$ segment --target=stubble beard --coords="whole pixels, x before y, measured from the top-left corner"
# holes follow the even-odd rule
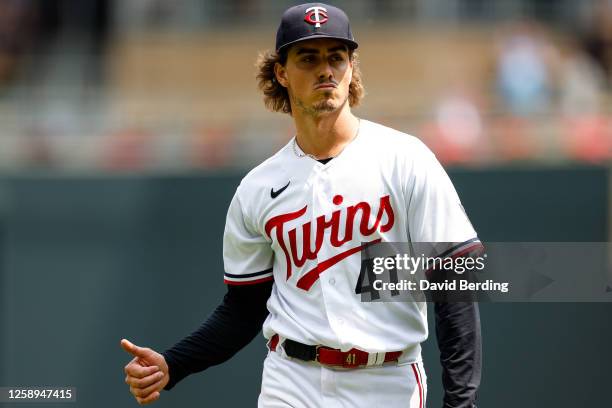
[[[337,103],[332,99],[333,91],[325,91],[322,100],[313,104],[309,106],[300,99],[292,95],[290,95],[293,106],[297,108],[302,112],[307,115],[312,116],[318,116],[322,114],[334,112],[341,107],[346,103],[348,99],[348,94],[345,100],[341,103]]]

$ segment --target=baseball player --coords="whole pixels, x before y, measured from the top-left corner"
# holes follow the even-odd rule
[[[461,256],[480,243],[448,176],[428,148],[416,138],[356,116],[350,110],[364,96],[354,40],[346,14],[340,9],[319,2],[290,7],[283,15],[277,32],[275,51],[260,55],[258,81],[268,108],[292,115],[297,134],[278,152],[248,173],[239,185],[229,207],[224,235],[224,276],[228,289],[223,301],[199,329],[162,353],[134,345],[125,339],[120,344],[135,358],[125,366],[126,380],[138,402],[144,405],[159,398],[162,389],[171,390],[182,378],[228,360],[254,338],[262,328],[270,349],[264,363],[258,407],[425,407],[427,383],[419,346],[428,336],[425,302],[362,302],[357,285],[361,264],[360,250],[370,242],[455,242],[443,256]],[[475,303],[436,303],[436,333],[441,353],[445,407],[474,407],[480,376],[480,330],[478,309]]]

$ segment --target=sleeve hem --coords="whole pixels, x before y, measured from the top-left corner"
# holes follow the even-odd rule
[[[271,275],[261,278],[254,279],[248,280],[237,280],[233,277],[230,281],[226,276],[224,279],[224,283],[228,285],[249,285],[256,284],[264,282],[273,281],[274,277]]]

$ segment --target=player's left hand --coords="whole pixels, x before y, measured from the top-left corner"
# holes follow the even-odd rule
[[[144,405],[155,401],[159,399],[161,390],[166,386],[170,379],[168,366],[163,355],[149,348],[145,348],[137,346],[125,339],[121,339],[121,346],[124,350],[135,357],[126,365],[124,370],[126,374],[125,382],[130,386],[130,391],[140,405]]]

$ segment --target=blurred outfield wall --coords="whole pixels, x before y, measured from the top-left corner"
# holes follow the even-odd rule
[[[119,176],[71,177],[30,175],[0,177],[0,385],[76,386],[78,402],[70,407],[136,407],[124,382],[123,367],[130,358],[118,346],[121,337],[158,349],[166,348],[200,324],[225,293],[222,277],[222,237],[226,208],[243,173],[181,176]],[[612,309],[609,303],[523,304],[481,304],[484,346],[484,368],[480,407],[546,407],[607,406],[612,328],[608,323]],[[500,168],[486,171],[458,170],[449,172],[482,241],[609,241],[609,170],[598,166],[539,170]],[[227,364],[186,380],[170,393],[164,393],[158,407],[220,406],[255,407],[265,346],[260,337]],[[432,334],[423,351],[429,379],[429,407],[441,406],[441,387],[437,348]]]

